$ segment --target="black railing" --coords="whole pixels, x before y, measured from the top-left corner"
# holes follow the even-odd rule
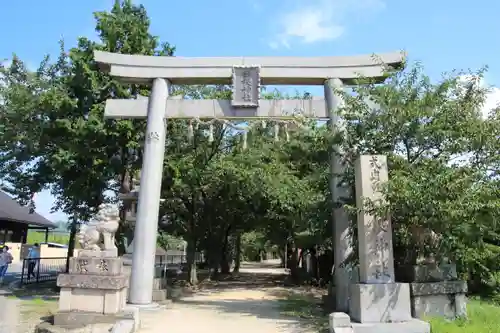
[[[183,254],[169,254],[165,255],[157,255],[155,265],[155,278],[166,277],[173,277],[177,276],[187,269],[187,255]],[[195,258],[195,263],[199,264],[205,261],[202,253],[196,253]]]
[[[26,284],[38,283],[48,281],[52,281],[56,280],[59,273],[64,273],[66,270],[67,257],[62,257],[46,258],[40,257],[38,258],[27,258],[23,259],[23,262],[21,274],[21,285]]]
[[[37,283],[48,281],[56,281],[59,273],[64,273],[66,270],[67,257],[62,257],[46,258],[40,257],[38,258],[24,258],[21,273],[21,285]],[[187,263],[187,256],[184,254],[168,254],[166,255],[157,255],[155,265],[155,274],[164,277],[168,275],[177,275],[184,270]],[[195,258],[195,263],[198,264],[204,262],[204,257],[202,253],[196,253]]]
[[[169,254],[165,255],[156,255],[155,262],[156,265],[182,265],[187,263],[187,255],[185,254]],[[204,258],[202,253],[196,253],[195,256],[195,263],[200,263],[204,261]]]

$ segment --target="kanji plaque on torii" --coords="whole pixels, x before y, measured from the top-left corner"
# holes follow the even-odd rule
[[[260,66],[233,66],[233,73],[232,81],[233,85],[233,91],[231,105],[234,107],[241,107],[256,108],[259,106],[260,90]]]

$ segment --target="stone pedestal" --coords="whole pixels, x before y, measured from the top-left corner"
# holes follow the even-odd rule
[[[416,318],[433,317],[443,317],[449,319],[453,319],[467,316],[467,299],[466,295],[467,291],[467,283],[464,281],[457,280],[456,264],[442,264],[438,265],[432,264],[425,265],[415,266],[408,270],[411,274],[408,278],[414,281],[410,283],[412,314]]]
[[[334,312],[329,315],[329,332],[332,333],[406,333],[421,333],[430,331],[429,324],[423,321],[416,319],[410,319],[409,321],[394,323],[359,323],[351,322],[350,318],[346,313]]]
[[[412,320],[410,302],[410,289],[409,284],[403,283],[390,283],[388,284],[351,284],[350,291],[351,298],[350,303],[350,315],[352,320],[361,323],[381,323],[402,322]]]
[[[87,325],[99,322],[113,322],[124,317],[127,318],[127,314],[123,313],[126,303],[126,294],[128,283],[128,276],[124,274],[122,259],[115,257],[101,257],[100,253],[94,251],[95,257],[87,257],[81,256],[70,259],[70,267],[69,274],[59,274],[56,285],[60,287],[59,312],[54,317],[54,325],[63,326],[76,326]]]

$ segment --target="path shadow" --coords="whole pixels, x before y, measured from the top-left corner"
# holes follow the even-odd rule
[[[50,281],[46,282],[42,282],[37,284],[32,284],[24,285],[20,287],[13,289],[9,289],[4,291],[3,296],[13,299],[28,300],[53,301],[57,301],[59,298],[59,289],[56,284],[56,281]]]
[[[57,308],[58,293],[54,289],[55,282],[50,285],[34,285],[12,290],[4,290],[0,299],[0,332],[10,332],[15,333],[28,332],[32,332],[34,327],[41,322],[46,321],[46,318],[52,314]]]
[[[287,284],[288,274],[274,270],[270,272],[265,272],[270,268],[275,268],[276,264],[266,265],[258,264],[248,265],[239,273],[228,276],[221,276],[216,280],[201,282],[199,291],[191,295],[175,300],[174,303],[192,307],[202,310],[213,310],[224,313],[260,318],[278,322],[286,327],[286,332],[321,332],[328,317],[324,315],[321,305],[321,294],[325,291],[313,292],[316,288],[291,286]]]
[[[235,314],[239,316],[248,316],[270,320],[276,322],[281,326],[287,326],[287,332],[327,332],[323,329],[328,328],[327,322],[328,318],[324,313],[318,298],[313,296],[289,289],[281,289],[261,288],[262,297],[258,298],[251,297],[254,290],[240,289],[226,289],[227,293],[222,290],[206,290],[198,293],[192,297],[188,297],[175,301],[176,304],[181,304],[203,310],[215,310],[222,313]],[[243,297],[233,297],[234,294],[239,294]],[[244,293],[248,293],[250,297],[244,297]]]
[[[242,289],[240,288],[249,289],[277,287],[286,286],[287,275],[283,274],[279,275],[275,274],[242,272],[239,273],[235,273],[228,275],[221,275],[214,279],[210,280],[207,279],[201,282],[199,286],[202,289]]]

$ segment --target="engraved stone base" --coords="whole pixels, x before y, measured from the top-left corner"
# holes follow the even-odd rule
[[[59,274],[57,280],[57,286],[64,288],[92,289],[107,290],[120,290],[128,286],[128,277],[125,275],[111,276],[101,275],[79,274]]]
[[[60,274],[57,279],[57,286],[61,288],[59,302],[59,311],[63,312],[85,312],[94,314],[109,315],[120,313],[124,308],[126,304],[126,297],[128,282],[128,276],[122,274],[116,275],[122,271],[120,258],[93,258],[83,259],[80,257],[70,262],[71,271],[80,273]],[[106,263],[107,269],[102,269],[103,263]]]
[[[91,257],[80,257],[76,258],[72,257],[74,258],[70,258],[69,272],[70,274],[91,275],[100,275],[115,276],[123,274],[123,261],[121,257],[115,258]]]
[[[361,323],[377,323],[402,322],[411,320],[410,293],[410,289],[408,284],[400,283],[391,283],[389,284],[353,284],[350,288],[350,315],[352,320]]]

